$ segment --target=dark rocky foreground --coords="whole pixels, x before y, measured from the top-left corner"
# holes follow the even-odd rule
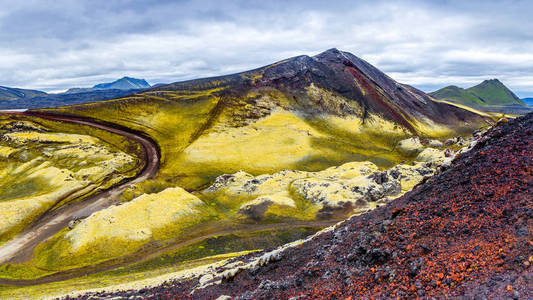
[[[147,289],[85,295],[79,298],[139,297],[148,299],[171,298],[216,299],[223,294],[238,299],[361,299],[413,298],[518,299],[533,299],[533,293],[533,175],[533,113],[524,117],[501,124],[493,129],[469,152],[457,158],[450,167],[390,204],[363,215],[351,218],[333,230],[322,234],[299,246],[286,249],[262,267],[242,270],[216,284],[195,290],[199,285],[199,278],[183,282],[167,282],[157,287]],[[248,256],[244,260],[253,258]]]

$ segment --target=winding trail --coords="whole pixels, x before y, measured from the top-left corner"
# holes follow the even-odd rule
[[[150,139],[140,134],[113,124],[105,124],[86,118],[42,113],[38,112],[11,112],[15,114],[24,115],[58,121],[86,125],[124,136],[138,142],[142,147],[141,159],[146,162],[142,171],[135,177],[128,179],[124,182],[101,193],[92,196],[80,202],[62,207],[43,216],[32,225],[16,237],[0,247],[0,264],[24,262],[30,259],[36,246],[51,237],[65,227],[73,220],[87,217],[94,213],[117,203],[119,197],[124,190],[132,185],[153,177],[159,169],[160,157],[159,149],[156,143]],[[240,227],[224,228],[186,240],[177,241],[164,246],[153,246],[135,253],[116,258],[99,263],[78,268],[56,272],[39,278],[26,280],[20,279],[0,279],[0,285],[27,286],[60,281],[86,275],[98,273],[134,263],[146,261],[171,250],[193,244],[213,237],[230,234],[238,234],[263,230],[277,230],[307,227],[326,227],[336,223],[340,220],[330,220],[328,221],[316,221],[289,223],[283,223],[259,225],[248,225]]]
[[[290,223],[282,223],[262,225],[249,225],[244,228],[236,228],[224,229],[181,241],[172,243],[161,247],[156,246],[152,247],[148,247],[137,252],[108,260],[95,264],[57,272],[34,279],[0,279],[0,285],[21,286],[29,286],[61,281],[103,272],[130,265],[134,263],[139,263],[147,261],[174,249],[176,249],[197,243],[214,237],[232,234],[240,234],[259,231],[270,230],[278,230],[300,228],[321,228],[337,224],[340,220],[330,221],[317,221]]]
[[[111,188],[90,197],[80,202],[60,208],[43,217],[16,237],[1,246],[0,247],[0,264],[12,262],[22,262],[28,260],[32,256],[34,248],[40,243],[51,237],[69,224],[69,222],[76,219],[85,218],[96,212],[106,208],[114,204],[124,190],[132,185],[153,177],[157,172],[159,168],[160,158],[159,148],[154,141],[138,133],[122,128],[117,125],[103,124],[87,118],[51,114],[36,112],[13,112],[13,114],[24,115],[46,119],[77,124],[86,125],[121,135],[137,142],[142,148],[141,159],[145,161],[145,165],[141,172],[135,177],[128,179],[117,186]]]

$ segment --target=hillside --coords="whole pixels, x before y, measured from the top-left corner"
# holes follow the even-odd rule
[[[96,299],[120,297],[128,298],[140,296],[149,299],[173,297],[188,299],[371,299],[405,298],[510,299],[531,299],[533,276],[531,270],[533,247],[531,243],[533,223],[532,181],[533,113],[494,128],[487,136],[478,141],[473,150],[457,158],[450,167],[409,193],[385,206],[363,215],[354,217],[301,243],[297,243],[269,252],[262,252],[231,260],[222,266],[217,265],[179,281],[167,281],[162,285],[140,289],[90,293],[79,297],[81,299]]]
[[[13,101],[17,100],[30,99],[34,97],[41,96],[41,97],[47,95],[47,93],[41,91],[24,89],[14,88],[12,88],[0,86],[0,99],[0,103],[2,103],[1,101]]]
[[[428,94],[438,99],[446,100],[450,100],[457,103],[469,106],[477,107],[480,106],[507,106],[516,105],[525,106],[525,103],[503,84],[497,79],[489,79],[491,80],[486,80],[475,86],[465,89],[455,86],[449,86]]]
[[[176,83],[157,87],[130,97],[52,110],[61,113],[93,117],[144,132],[158,142],[162,152],[161,178],[189,189],[195,189],[210,182],[218,175],[245,170],[253,174],[272,173],[285,169],[318,170],[351,161],[369,160],[381,166],[391,166],[405,159],[395,149],[398,141],[412,135],[419,135],[426,138],[442,138],[467,132],[487,123],[483,117],[447,104],[434,102],[420,90],[396,82],[373,66],[349,53],[331,49],[314,57],[300,56],[254,70],[232,75]]]
[[[525,104],[529,106],[533,106],[533,98],[523,98],[522,100]]]
[[[452,158],[455,152],[467,149],[473,132],[490,125],[493,120],[448,104],[436,102],[419,90],[396,82],[373,66],[349,53],[332,49],[313,57],[299,56],[257,69],[237,74],[175,83],[150,89],[127,97],[87,104],[22,113],[8,116],[4,137],[21,130],[25,136],[39,136],[33,128],[40,124],[46,130],[60,134],[43,120],[63,121],[75,134],[77,125],[69,123],[74,120],[88,126],[118,130],[150,142],[151,160],[143,162],[154,171],[141,180],[106,191],[113,197],[92,196],[102,202],[90,215],[59,215],[62,219],[56,222],[56,212],[44,216],[27,215],[19,210],[11,217],[26,220],[18,224],[17,232],[42,220],[65,225],[45,232],[19,252],[13,250],[9,240],[0,249],[0,285],[31,285],[79,279],[74,285],[87,284],[83,276],[93,274],[101,284],[129,275],[142,276],[235,256],[242,252],[271,247],[299,239],[348,216],[372,210],[407,192],[436,171],[439,165]],[[93,166],[80,160],[70,144],[61,154],[75,161],[63,167],[76,174],[92,174],[100,167],[118,177],[134,175],[123,164],[114,166],[102,161]],[[7,152],[3,160],[10,164],[20,162],[9,152],[17,146],[9,137],[0,141]],[[95,130],[94,137],[123,149],[123,141]],[[42,160],[37,149],[49,149],[49,140],[39,138],[34,141],[36,159]],[[11,125],[11,120],[31,123],[33,127]],[[19,178],[15,178],[6,191],[17,185]],[[90,129],[79,127],[79,133],[91,133]]]

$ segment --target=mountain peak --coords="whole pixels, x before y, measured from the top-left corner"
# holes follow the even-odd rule
[[[331,62],[340,60],[343,61],[348,61],[347,57],[346,57],[344,52],[341,51],[336,48],[331,48],[314,56],[315,59],[322,60],[326,60]]]
[[[330,49],[329,49],[319,54],[320,55],[337,55],[342,54],[342,51],[341,51],[336,48],[332,48]]]
[[[447,99],[461,104],[477,106],[498,106],[515,105],[526,106],[524,102],[521,100],[497,78],[494,78],[485,80],[477,85],[466,89],[454,88],[450,86],[431,93],[429,94],[432,96],[439,99]]]
[[[496,85],[504,86],[502,82],[498,79],[496,78],[492,78],[494,79],[488,79],[483,81],[480,85],[485,85],[489,84]]]
[[[119,89],[123,90],[136,89],[142,89],[151,88],[150,84],[143,79],[138,79],[130,77],[125,76],[125,77],[109,83],[104,83],[95,85],[93,88],[98,89]]]

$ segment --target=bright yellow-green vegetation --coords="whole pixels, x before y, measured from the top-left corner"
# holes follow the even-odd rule
[[[250,171],[260,172],[281,169],[294,164],[315,153],[312,144],[313,138],[320,138],[324,136],[314,129],[301,118],[289,112],[273,112],[272,114],[247,126],[222,130],[214,130],[200,137],[184,150],[184,162],[189,170],[195,167],[202,168],[206,165],[214,165],[222,172],[229,170],[235,170],[235,167],[242,167],[247,166]]]
[[[190,227],[209,220],[214,216],[212,209],[204,204],[201,200],[180,188],[170,188],[156,194],[149,194],[140,196],[129,202],[119,206],[114,206],[95,213],[82,221],[72,230],[67,232],[63,235],[57,235],[53,241],[44,243],[42,247],[37,250],[37,260],[42,268],[55,268],[62,266],[82,265],[86,263],[92,263],[133,252],[151,240],[167,240],[178,236]]]
[[[143,287],[149,285],[159,284],[168,279],[178,278],[190,274],[193,269],[201,267],[200,270],[204,270],[206,265],[215,263],[219,264],[230,258],[249,253],[248,249],[259,249],[276,247],[292,241],[304,238],[316,232],[319,228],[305,228],[299,228],[270,231],[237,232],[229,235],[212,237],[185,247],[171,249],[163,254],[129,266],[120,267],[113,270],[69,280],[27,287],[0,287],[0,298],[26,298],[28,294],[33,297],[66,295],[83,290],[90,290],[112,286],[118,289]],[[30,270],[34,272],[29,278],[38,274],[45,276],[46,272],[41,272],[30,264],[27,264],[23,267],[19,267],[19,275],[13,278],[23,278],[22,273]],[[0,273],[5,267],[16,268],[12,265],[0,266]],[[121,286],[124,282],[128,285]]]
[[[121,151],[116,147],[96,137],[82,134],[55,131],[36,121],[31,121],[25,117],[0,115],[0,243],[2,243],[26,227],[34,219],[46,211],[91,194],[101,188],[109,187],[134,174],[140,166],[138,159]],[[116,142],[120,144],[119,137]],[[58,128],[62,125],[55,124]]]
[[[212,203],[216,203],[216,207],[224,207],[237,212],[233,218],[237,219],[241,218],[258,221],[269,222],[289,221],[295,218],[302,220],[313,220],[329,211],[341,213],[360,212],[366,211],[384,203],[388,199],[398,197],[409,190],[424,178],[424,173],[431,174],[433,171],[420,161],[410,165],[400,164],[390,169],[390,173],[395,171],[396,177],[388,177],[386,185],[377,184],[371,175],[380,173],[378,166],[371,162],[353,162],[330,168],[317,172],[296,171],[288,170],[269,175],[265,174],[256,176],[240,171],[231,175],[225,175],[218,178],[213,185],[199,193],[200,197]],[[444,158],[443,152],[437,149],[427,148],[418,156],[426,162],[433,163]]]
[[[403,153],[397,143],[413,135],[408,130],[378,114],[368,113],[356,102],[313,85],[294,95],[272,88],[261,88],[239,91],[227,89],[229,82],[210,80],[175,90],[150,91],[124,98],[57,109],[53,112],[89,117],[121,125],[149,135],[161,149],[160,169],[155,178],[139,183],[125,191],[122,196],[123,204],[102,210],[83,220],[72,229],[65,229],[37,247],[33,259],[27,262],[0,267],[0,276],[6,278],[32,278],[89,265],[122,262],[127,265],[126,259],[139,259],[156,250],[177,245],[172,251],[130,268],[124,267],[126,273],[180,263],[192,252],[198,254],[194,259],[225,252],[257,249],[268,245],[270,233],[279,231],[278,225],[291,226],[297,223],[312,224],[323,217],[333,220],[372,209],[405,192],[423,179],[422,172],[433,173],[419,163],[412,164],[421,149]],[[121,155],[119,150],[135,154],[138,148],[105,132],[88,133],[86,128],[66,125],[64,131],[58,130],[54,124],[41,124],[50,131],[5,134],[7,143],[0,146],[0,156],[9,157],[10,164],[18,153],[13,149],[18,140],[29,141],[41,148],[33,156],[45,157],[43,153],[49,153],[58,172],[80,184],[79,178],[94,182],[105,170],[96,169],[105,161],[116,175],[127,173],[134,161],[119,167],[116,157]],[[455,134],[454,130],[425,119],[418,119],[410,124],[425,138],[432,137],[442,139]],[[253,238],[256,242],[240,247],[231,247],[230,237],[234,230],[244,231],[259,224],[266,229]],[[394,167],[398,177],[385,188],[368,176]],[[201,243],[211,242],[213,231],[225,237],[208,247]],[[47,152],[43,149],[56,144],[64,146]],[[260,80],[260,75],[249,73],[248,78]],[[100,143],[112,150],[96,150]],[[105,182],[110,185],[117,182],[106,178]],[[72,140],[76,146],[65,147]],[[68,160],[68,165],[59,165],[63,160]],[[96,154],[103,160],[96,163]],[[185,245],[186,240],[197,242]]]
[[[219,175],[243,170],[254,175],[277,172],[286,169],[315,171],[348,162],[369,160],[381,167],[390,167],[409,158],[398,153],[395,149],[397,142],[411,135],[406,129],[376,114],[367,114],[363,120],[363,109],[355,102],[311,84],[300,97],[304,98],[306,103],[300,104],[288,95],[272,88],[254,89],[241,94],[227,92],[228,83],[224,81],[211,81],[188,86],[183,90],[151,91],[124,98],[62,108],[53,111],[96,118],[115,123],[146,133],[160,145],[162,158],[160,172],[154,182],[150,183],[145,191],[141,185],[137,190],[126,192],[125,201],[145,192],[157,192],[167,187],[178,186],[191,190],[196,190],[209,184]],[[444,138],[455,134],[451,129],[424,119],[411,124],[424,136]],[[324,113],[304,113],[304,109],[320,108]],[[245,75],[259,78],[260,74],[250,73]],[[347,107],[351,110],[351,114],[344,113]]]
[[[161,156],[160,179],[164,182],[177,180],[184,183],[193,182],[189,184],[179,184],[179,186],[186,188],[200,181],[192,176],[188,176],[188,171],[179,163],[183,161],[183,151],[197,136],[208,123],[219,100],[216,96],[210,97],[208,92],[201,91],[195,94],[191,92],[179,93],[161,91],[163,92],[152,93],[142,97],[134,97],[100,102],[78,106],[78,114],[92,117],[97,116],[101,119],[128,127],[146,133],[156,141],[161,149]],[[201,184],[206,183],[202,180]]]
[[[28,295],[36,299],[49,299],[59,298],[69,295],[74,295],[84,291],[89,291],[101,289],[114,289],[121,290],[135,288],[143,288],[148,285],[155,285],[160,284],[167,280],[185,277],[201,271],[205,270],[210,266],[224,263],[227,259],[249,253],[250,251],[236,252],[221,255],[216,255],[172,265],[169,267],[159,268],[144,272],[126,272],[119,274],[113,272],[109,272],[88,276],[84,276],[74,279],[44,284],[23,287],[9,286],[0,286],[0,298],[5,299],[28,299]],[[118,268],[117,271],[124,270],[124,268]]]
[[[514,115],[497,112],[483,111],[479,110],[463,104],[452,102],[447,100],[443,100],[435,99],[436,102],[446,103],[460,108],[465,110],[470,111],[479,115],[491,118],[495,121],[496,121],[501,118],[508,117],[509,117],[513,118],[518,116],[519,115]]]

